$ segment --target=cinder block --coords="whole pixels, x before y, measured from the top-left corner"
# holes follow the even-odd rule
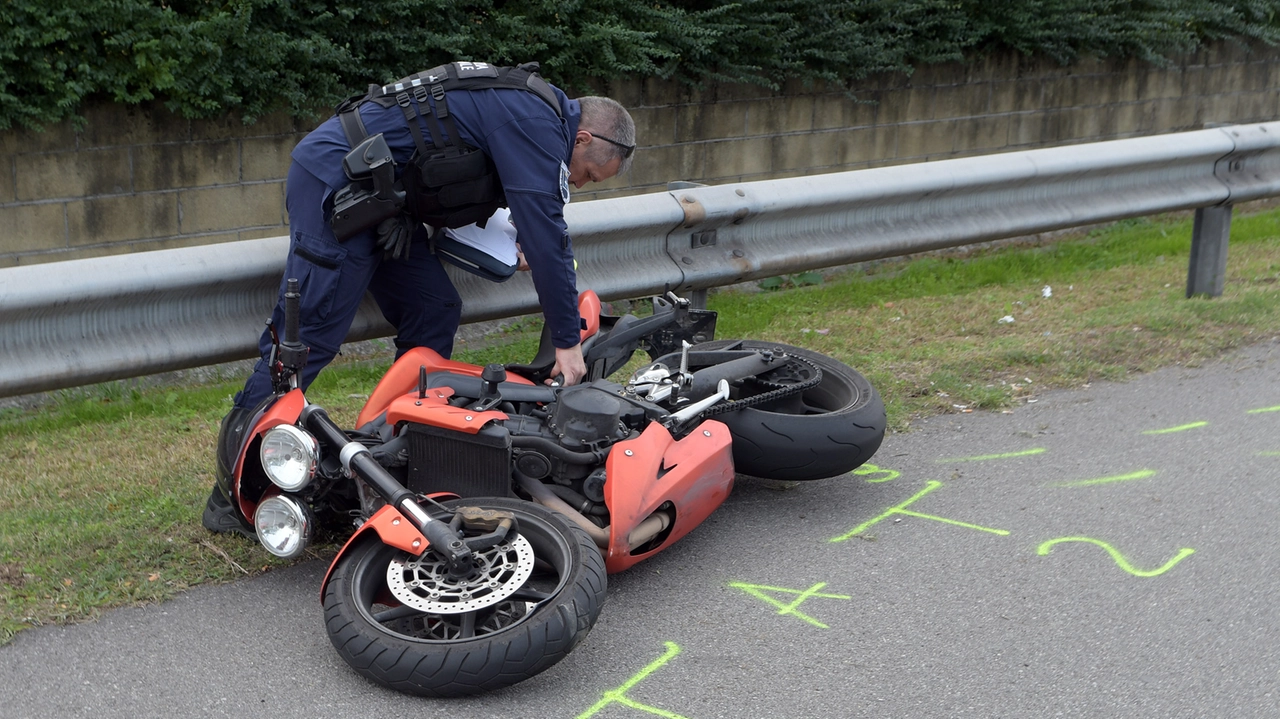
[[[669,145],[638,150],[634,158],[630,180],[633,187],[662,184],[674,180],[700,181],[706,177],[705,156],[707,143],[686,143],[677,145]]]
[[[643,87],[644,99],[642,104],[648,106],[668,106],[691,102],[704,102],[703,91],[696,91],[673,80],[664,80],[650,77],[644,80]]]
[[[759,174],[771,171],[770,163],[772,155],[771,150],[772,139],[767,137],[724,141],[709,143],[706,152],[706,169],[705,176],[708,181],[725,180],[753,174]]]
[[[882,125],[868,128],[857,128],[846,130],[840,133],[841,143],[841,153],[840,164],[844,170],[861,163],[896,158],[898,154],[898,137],[902,126],[894,125]]]
[[[961,84],[965,82],[966,68],[962,63],[954,62],[930,64],[917,67],[910,77],[913,86],[934,87]]]
[[[970,118],[960,121],[957,126],[955,150],[962,152],[987,151],[1003,149],[1008,145],[1009,115],[996,115]]]
[[[261,226],[280,226],[284,221],[283,182],[278,182],[189,190],[179,192],[179,227],[182,234],[222,231]]]
[[[861,93],[851,98],[847,93],[838,92],[814,97],[812,126],[814,130],[867,126],[875,124],[877,113],[879,109],[878,104],[867,97],[868,93]]]
[[[913,85],[905,94],[901,101],[905,103],[902,115],[895,121],[900,122],[910,122],[930,120],[934,118],[934,104],[936,88],[932,86],[919,86]]]
[[[1043,101],[1044,81],[1039,79],[1019,79],[1013,88],[1013,104],[1012,111],[1026,111],[1047,109],[1055,106]]]
[[[1119,136],[1129,136],[1144,133],[1150,131],[1153,125],[1153,115],[1154,101],[1145,102],[1127,103],[1117,105],[1112,108],[1112,134]]]
[[[15,157],[17,199],[22,200],[38,200],[124,193],[130,190],[130,161],[128,148],[36,154],[20,154]]]
[[[629,110],[636,125],[637,141],[640,148],[658,145],[670,144],[676,141],[676,128],[677,110],[673,107],[637,107]]]
[[[134,190],[142,192],[230,184],[240,182],[239,148],[236,141],[221,141],[141,146],[133,148],[134,178]]]
[[[649,106],[645,96],[643,83],[634,77],[613,79],[606,82],[602,94],[613,99],[632,111],[636,108]]]
[[[747,102],[726,102],[679,106],[676,122],[676,142],[683,142],[742,137],[746,134],[746,116]]]
[[[1195,96],[1219,93],[1222,89],[1214,84],[1214,69],[1203,66],[1189,66],[1183,73],[1184,81],[1182,91],[1178,97]]]
[[[14,165],[14,159],[12,155],[4,154],[0,156],[0,204],[12,202],[16,200],[16,195]]]
[[[178,231],[177,193],[148,193],[89,199],[67,203],[67,223],[68,245],[73,246],[107,243],[115,243],[175,235]]]
[[[248,137],[258,137],[288,134],[298,131],[298,120],[281,110],[259,118],[251,124],[246,124],[239,113],[229,113],[216,118],[191,120],[191,140],[197,142],[215,140],[230,140]],[[306,118],[306,124],[316,123],[332,115],[332,107],[317,113],[318,118]]]
[[[283,225],[276,227],[257,228],[239,231],[238,236],[238,240],[245,240],[284,237],[289,235],[287,227]]]
[[[1074,89],[1074,75],[1064,75],[1062,76],[1048,77],[1041,80],[1041,95],[1040,106],[1044,109],[1068,107],[1075,105]]]
[[[1245,64],[1241,63],[1233,66],[1236,81],[1234,86],[1244,92],[1257,92],[1264,91],[1274,86],[1269,84],[1270,76],[1267,66],[1261,63]]]
[[[1025,113],[1017,113],[1009,116],[1009,147],[1015,147],[1056,143],[1059,136],[1061,110],[1046,111]]]
[[[1182,95],[1184,85],[1183,68],[1175,66],[1160,68],[1153,68],[1146,73],[1146,83],[1137,99],[1157,99],[1177,97]]]
[[[773,135],[784,133],[807,132],[813,128],[813,108],[814,102],[812,97],[802,95],[795,97],[779,97],[758,100],[748,103],[746,121],[746,132],[749,136],[762,135]]]
[[[190,140],[190,121],[171,112],[159,103],[134,106],[103,102],[87,108],[85,112],[86,125],[77,135],[79,149],[173,142],[186,142]]]
[[[246,182],[283,179],[287,176],[291,161],[290,153],[297,144],[294,134],[262,138],[247,138],[239,141],[240,179]]]
[[[1152,131],[1156,133],[1165,133],[1200,128],[1204,121],[1200,108],[1199,97],[1181,97],[1168,99],[1156,100],[1152,102]],[[1235,113],[1236,104],[1234,96],[1219,96],[1209,99],[1210,108],[1216,108],[1219,112],[1212,112],[1216,121],[1230,122]]]
[[[897,149],[897,157],[901,159],[920,158],[954,152],[957,122],[953,120],[898,124]]]
[[[1099,106],[1097,107],[1086,107],[1066,108],[1061,115],[1060,133],[1057,139],[1061,141],[1078,140],[1095,140],[1107,133],[1111,122],[1109,106]]]
[[[836,131],[822,131],[809,133],[782,135],[772,137],[772,158],[771,167],[774,172],[788,172],[836,166],[842,163],[842,145],[844,133]]]
[[[990,102],[991,83],[979,83],[974,85],[955,85],[936,88],[935,92],[933,116],[937,119],[962,118],[978,116],[987,113]]]
[[[0,132],[0,153],[34,153],[70,151],[76,149],[76,136],[70,120],[44,125],[40,131],[20,127],[16,127]]]
[[[49,250],[58,250],[67,248],[66,221],[64,203],[57,202],[15,205],[0,208],[0,227],[5,228],[0,234],[0,255],[11,255],[16,253]]]
[[[989,112],[995,114],[1013,112],[1019,110],[1020,93],[1025,92],[1017,81],[1002,81],[998,80],[990,84]],[[1036,99],[1038,105],[1038,95]]]

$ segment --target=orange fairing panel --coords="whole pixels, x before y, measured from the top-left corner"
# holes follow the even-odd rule
[[[387,423],[391,426],[403,421],[430,425],[472,434],[476,434],[488,421],[507,419],[508,415],[498,411],[478,411],[449,405],[447,399],[454,393],[449,387],[430,388],[420,400],[416,391],[393,400],[387,410]]]
[[[430,348],[415,348],[408,351],[397,360],[379,382],[357,418],[356,427],[360,427],[378,417],[394,399],[412,392],[416,393],[421,368],[425,366],[427,373],[443,371],[469,376],[480,376],[482,367],[446,359]],[[533,384],[528,379],[514,375],[508,375],[508,381],[523,384]]]
[[[580,341],[584,341],[599,332],[602,305],[597,293],[591,290],[586,290],[580,294],[578,305],[580,317],[585,321],[586,327],[581,330]]]
[[[339,561],[362,535],[368,531],[375,531],[383,543],[409,553],[414,556],[420,555],[429,545],[428,540],[394,507],[388,505],[382,507],[351,536],[334,558],[322,582],[320,593],[322,602],[330,575]]]
[[[610,542],[606,558],[607,572],[612,573],[628,568],[654,552],[671,545],[707,518],[729,496],[734,480],[730,432],[724,424],[709,419],[678,443],[661,424],[653,423],[636,439],[618,443],[611,450],[606,465],[605,499],[611,515]],[[626,539],[634,528],[667,501],[675,507],[675,523],[660,547],[636,556],[631,555]]]
[[[256,423],[245,444],[247,448],[254,438],[279,425],[296,423],[307,402],[301,389],[293,389],[280,398],[266,410]],[[252,520],[256,512],[257,503],[244,500],[241,495],[240,485],[245,456],[243,452],[237,459],[233,472],[233,495],[238,499],[243,516]]]

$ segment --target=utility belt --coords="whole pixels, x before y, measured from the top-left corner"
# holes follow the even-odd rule
[[[484,152],[463,142],[446,100],[447,90],[520,89],[537,94],[561,116],[559,102],[550,86],[537,73],[537,62],[513,67],[495,67],[485,63],[455,62],[412,75],[385,86],[371,85],[365,95],[349,98],[335,109],[352,150],[343,158],[343,170],[352,183],[335,193],[331,225],[337,240],[343,241],[405,211],[416,221],[437,228],[457,228],[484,221],[507,202],[493,162]],[[399,106],[417,147],[398,180],[389,146],[381,133],[369,137],[357,109],[365,102],[374,102],[384,107]],[[428,146],[417,120],[419,112],[428,119],[433,143]],[[449,134],[442,132],[442,121]],[[427,97],[434,101],[434,111]]]

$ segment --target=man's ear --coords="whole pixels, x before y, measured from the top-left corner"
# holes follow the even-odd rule
[[[581,129],[577,131],[575,139],[575,145],[587,145],[592,141],[593,137],[589,131]]]

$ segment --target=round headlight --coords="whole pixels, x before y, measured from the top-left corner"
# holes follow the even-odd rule
[[[260,543],[271,553],[279,557],[289,559],[300,555],[310,541],[313,524],[310,513],[305,506],[295,498],[278,495],[263,501],[258,507],[254,517],[255,526]]]
[[[292,425],[279,425],[266,432],[261,443],[260,458],[264,470],[272,482],[286,491],[297,491],[305,487],[314,478],[318,464],[319,450],[317,441],[308,433]]]

